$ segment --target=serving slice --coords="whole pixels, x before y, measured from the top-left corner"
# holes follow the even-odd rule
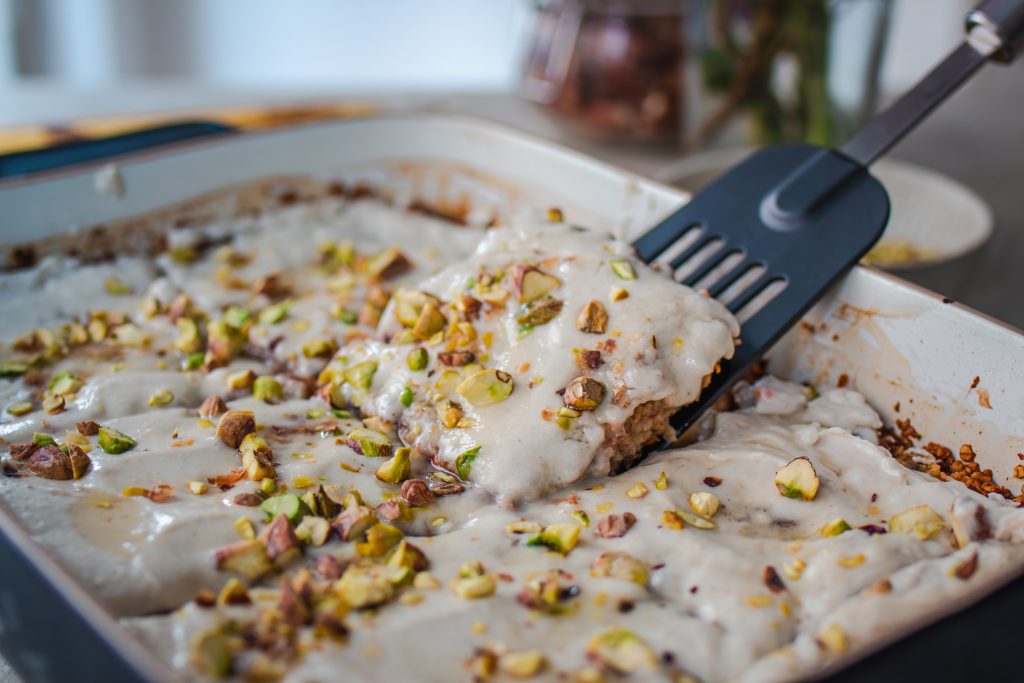
[[[355,406],[380,433],[392,432],[437,466],[479,485],[506,503],[535,498],[587,475],[621,470],[634,462],[644,447],[672,434],[668,417],[697,397],[723,359],[732,356],[737,323],[721,303],[676,283],[636,260],[629,245],[608,235],[571,226],[555,215],[553,221],[524,221],[491,230],[473,257],[450,267],[417,287],[396,291],[381,318],[377,338],[352,342],[341,349],[321,376],[322,393],[338,407]],[[372,428],[349,439],[373,450]]]

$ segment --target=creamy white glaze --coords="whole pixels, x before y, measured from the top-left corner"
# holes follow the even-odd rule
[[[288,681],[367,680],[445,681],[469,677],[464,664],[478,648],[514,651],[541,649],[549,663],[538,679],[561,680],[594,665],[586,656],[588,641],[612,625],[630,630],[645,642],[660,663],[633,675],[638,680],[666,680],[683,670],[705,681],[781,681],[815,671],[840,653],[823,644],[822,632],[839,629],[850,652],[926,614],[937,600],[959,600],[1005,567],[1023,563],[1024,515],[1010,505],[904,468],[873,441],[880,418],[854,390],[828,389],[812,401],[806,388],[769,378],[737,390],[738,412],[718,415],[710,438],[687,448],[660,453],[619,477],[603,476],[601,422],[622,422],[630,409],[609,402],[579,419],[595,431],[565,447],[565,431],[537,418],[540,429],[517,435],[516,420],[559,405],[555,390],[574,376],[571,349],[609,336],[582,335],[573,325],[578,309],[591,298],[605,302],[627,380],[637,402],[664,398],[684,404],[729,345],[732,327],[715,304],[666,282],[634,262],[639,279],[623,283],[601,269],[601,260],[625,247],[551,225],[493,230],[476,255],[468,256],[479,235],[371,202],[327,202],[177,233],[171,243],[180,246],[227,235],[233,248],[252,257],[230,273],[247,283],[275,272],[285,274],[292,289],[289,317],[279,323],[254,326],[249,341],[272,355],[273,372],[297,395],[287,374],[314,376],[326,361],[302,357],[303,343],[327,335],[343,341],[372,330],[340,322],[331,312],[339,301],[313,263],[318,243],[352,238],[365,254],[399,243],[416,267],[387,286],[421,287],[448,299],[482,263],[504,267],[512,259],[558,255],[549,267],[564,283],[556,293],[567,301],[561,315],[516,342],[508,311],[480,327],[496,334],[485,365],[515,370],[526,360],[544,369],[518,373],[510,402],[468,412],[483,425],[460,431],[482,448],[465,493],[445,496],[396,523],[428,558],[439,589],[403,588],[423,601],[414,605],[398,599],[375,610],[347,614],[348,643],[315,640],[305,627],[299,637],[311,647],[290,666]],[[0,310],[8,343],[28,328],[57,326],[92,309],[126,312],[152,339],[149,352],[128,348],[114,355],[74,353],[47,366],[47,374],[72,370],[86,382],[63,413],[2,416],[0,438],[15,444],[42,430],[60,439],[80,419],[93,419],[134,436],[138,446],[117,456],[93,447],[90,473],[76,481],[0,477],[0,497],[36,538],[155,651],[191,679],[190,648],[195,633],[229,618],[244,621],[273,611],[280,577],[269,577],[249,607],[201,608],[187,601],[201,588],[218,590],[232,574],[215,570],[213,550],[239,540],[232,523],[244,516],[262,529],[263,513],[233,501],[257,485],[244,479],[230,490],[191,494],[185,482],[226,474],[240,460],[193,411],[208,394],[228,395],[231,408],[251,409],[270,442],[279,481],[323,484],[336,499],[355,487],[371,507],[395,495],[397,488],[373,476],[380,461],[357,454],[339,440],[357,421],[332,416],[320,398],[293,398],[274,405],[225,390],[226,376],[245,368],[267,373],[269,365],[245,356],[210,372],[180,372],[178,353],[156,354],[177,334],[164,315],[147,318],[137,312],[143,292],[167,303],[182,291],[210,313],[235,303],[259,311],[270,299],[220,285],[217,262],[206,257],[186,266],[163,259],[87,266],[52,258],[31,270],[0,276]],[[883,527],[893,515],[922,504],[972,530],[983,517],[991,538],[956,549],[947,530],[925,541],[907,533],[868,534],[860,525]],[[376,355],[380,363],[367,407],[392,420],[400,413],[397,390],[413,381],[403,365],[406,353],[356,341],[344,353]],[[566,602],[567,614],[551,615],[522,606],[515,597],[532,574],[563,569],[580,594]],[[590,521],[567,556],[533,546],[505,528],[512,521],[579,525],[582,510]],[[773,483],[777,469],[801,455],[811,461],[822,483],[814,501],[784,498]],[[465,562],[477,560],[500,575],[495,596],[467,601],[447,587]],[[721,501],[712,529],[666,527],[665,511],[688,510],[688,496],[703,490]],[[651,569],[646,585],[590,574],[591,564],[604,551],[626,552]],[[335,539],[288,567],[284,580],[321,555],[353,559],[353,545]],[[595,532],[601,517],[629,512],[638,520],[622,538],[604,538]],[[164,504],[121,494],[126,487],[152,487],[161,481],[175,486],[175,496]],[[24,400],[38,391],[21,380],[0,380],[0,407]],[[548,470],[549,453],[533,452],[553,438],[572,461]],[[490,455],[506,444],[525,444],[525,459],[492,460]],[[833,537],[821,537],[819,527],[841,516],[854,529]],[[111,275],[133,287],[135,295],[111,296],[104,283]],[[151,408],[148,398],[159,388],[174,392],[172,405]],[[765,566],[775,567],[786,589],[775,593],[765,584]],[[657,354],[629,331],[641,328],[658,336]],[[421,477],[432,468],[425,456],[413,457],[412,476]],[[516,509],[495,504],[485,488],[509,502],[540,496]],[[962,579],[953,572],[978,552],[975,572]],[[630,299],[609,302],[611,286],[628,288]],[[783,569],[797,559],[806,565],[796,579]],[[356,306],[366,291],[358,282],[348,302]],[[526,388],[535,371],[546,379],[533,390]],[[641,498],[629,496],[639,482],[648,490]],[[676,337],[683,339],[682,355],[672,356]],[[241,674],[252,651],[236,662]],[[445,265],[463,263],[430,279]],[[888,593],[873,588],[887,578]],[[464,444],[450,436],[453,453]]]

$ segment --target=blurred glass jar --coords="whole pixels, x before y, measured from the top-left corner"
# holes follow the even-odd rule
[[[773,143],[798,139],[825,145],[845,138],[873,110],[891,0],[539,0],[537,25],[521,83],[524,97],[547,105],[586,134],[606,139],[679,144],[697,150],[724,137],[732,142]]]

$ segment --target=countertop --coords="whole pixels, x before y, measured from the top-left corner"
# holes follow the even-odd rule
[[[942,293],[1016,327],[1024,328],[1024,190],[1024,66],[1023,62],[1010,68],[988,67],[891,152],[891,156],[942,172],[972,188],[991,206],[995,219],[994,237],[975,256],[956,280],[936,283],[932,274],[903,273],[910,280],[919,279]],[[1017,640],[1022,634],[1020,623],[1013,615],[1024,613],[1024,586],[1017,582],[978,603],[971,611],[940,622],[840,675],[841,681],[965,680],[969,677],[1015,679],[1019,674],[1015,648],[991,646],[993,633]],[[656,177],[679,158],[675,150],[607,145],[571,135],[542,109],[505,94],[463,94],[367,95],[357,98],[393,107],[419,107],[460,112],[488,118],[564,144],[642,174]],[[221,94],[164,86],[121,93],[116,99],[91,96],[76,97],[36,87],[6,94],[0,124],[29,121],[35,109],[39,119],[54,119],[52,112],[80,111],[84,115],[129,111],[159,109],[161,102],[174,102],[178,107],[233,103],[258,99],[251,94]],[[0,658],[0,683],[19,683],[19,679]],[[303,100],[327,99],[322,95],[304,95]]]

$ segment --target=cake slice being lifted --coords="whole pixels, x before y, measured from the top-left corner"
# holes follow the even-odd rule
[[[492,229],[471,258],[447,268],[415,289],[397,290],[383,314],[376,339],[355,341],[342,348],[321,376],[322,391],[338,407],[353,405],[381,431],[393,431],[419,455],[430,458],[434,465],[484,488],[505,504],[536,498],[588,475],[620,471],[634,462],[645,445],[672,433],[667,421],[675,410],[695,399],[722,359],[732,356],[738,325],[728,311],[714,300],[674,282],[632,258],[631,246],[608,235],[556,222],[523,222]],[[348,437],[354,448],[372,452],[379,435],[363,429]]]

